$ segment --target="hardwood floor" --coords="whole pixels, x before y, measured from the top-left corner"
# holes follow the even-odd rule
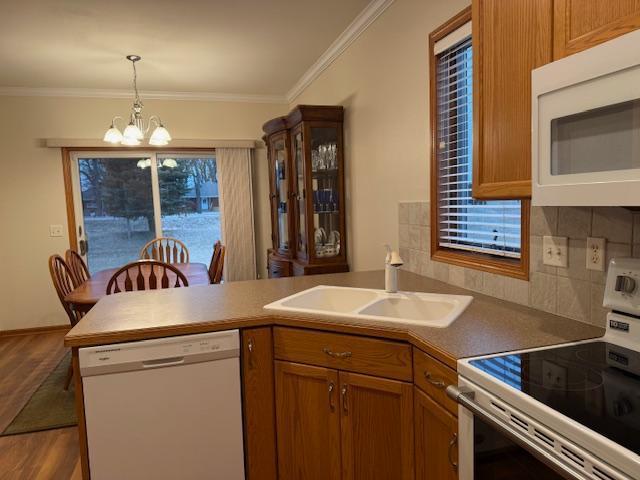
[[[42,382],[58,363],[66,351],[63,346],[64,331],[48,333],[0,337],[0,431],[3,431]],[[0,480],[50,480],[80,480],[81,476],[77,427],[71,427],[27,434],[0,437]]]

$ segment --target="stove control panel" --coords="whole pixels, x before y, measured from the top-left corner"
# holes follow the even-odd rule
[[[603,304],[606,307],[616,311],[634,315],[640,315],[640,259],[632,258],[617,258],[611,260],[609,265]]]

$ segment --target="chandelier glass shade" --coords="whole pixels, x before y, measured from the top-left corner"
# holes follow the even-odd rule
[[[154,127],[152,134],[149,138],[148,143],[153,146],[165,146],[172,140],[171,136],[158,116],[151,116],[146,123],[142,115],[143,104],[139,96],[137,85],[137,77],[136,62],[140,61],[141,57],[137,55],[129,55],[125,58],[132,62],[133,70],[133,85],[135,97],[128,123],[122,132],[118,127],[118,121],[124,120],[119,115],[113,118],[110,126],[104,134],[103,141],[113,144],[119,144],[127,146],[139,146],[144,139],[146,134]]]

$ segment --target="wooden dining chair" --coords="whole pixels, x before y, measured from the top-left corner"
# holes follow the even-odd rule
[[[215,264],[213,274],[209,273],[210,279],[210,284],[218,284],[222,282],[223,276],[224,263],[226,248],[223,244],[219,246],[217,258],[215,260]]]
[[[210,283],[214,283],[214,279],[215,279],[219,263],[220,254],[222,246],[221,240],[215,242],[211,259],[208,269],[208,273],[210,281]]]
[[[152,240],[143,247],[140,253],[140,259],[151,259],[170,264],[175,263],[189,263],[189,253],[185,244],[181,241],[175,238],[169,237],[160,237]]]
[[[50,257],[48,262],[51,278],[58,297],[69,319],[71,326],[75,326],[84,314],[75,310],[69,303],[65,301],[65,297],[75,289],[75,285],[72,271],[63,258],[59,255],[55,254]],[[73,374],[73,368],[71,363],[68,369],[66,381],[63,389],[68,390]]]
[[[106,293],[108,295],[124,292],[149,290],[184,287],[188,287],[188,281],[185,275],[177,268],[170,264],[155,260],[140,260],[124,266],[114,273],[107,284]]]
[[[65,253],[65,260],[72,273],[72,278],[74,281],[74,285],[76,288],[86,281],[90,278],[90,274],[87,266],[82,257],[76,251],[72,249],[68,249]]]

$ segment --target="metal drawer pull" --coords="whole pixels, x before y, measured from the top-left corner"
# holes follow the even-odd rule
[[[430,372],[426,371],[425,370],[424,375],[426,381],[435,387],[439,389],[444,389],[446,385],[444,381],[440,380],[435,380]]]
[[[249,368],[253,369],[254,365],[253,359],[253,355],[254,347],[253,338],[249,338],[247,343],[248,357]]]
[[[536,459],[556,472],[564,478],[572,480],[579,480],[584,479],[583,475],[570,465],[555,457],[543,448],[534,443],[518,431],[512,429],[504,422],[487,412],[484,407],[474,401],[475,396],[474,392],[466,388],[461,389],[454,385],[449,385],[446,390],[447,395],[495,430],[528,452]],[[464,442],[468,441],[473,442],[473,439],[466,439],[465,437]]]
[[[332,382],[330,382],[328,387],[328,391],[329,403],[330,411],[335,411],[335,406],[333,402],[333,392],[335,388],[335,384]]]
[[[348,412],[348,403],[347,396],[348,390],[347,385],[344,385],[341,390],[342,404],[343,411],[346,415]]]
[[[352,352],[347,351],[343,352],[334,352],[329,349],[329,348],[326,347],[322,349],[324,353],[334,358],[342,359],[349,358],[352,356]]]
[[[458,467],[458,463],[454,461],[453,456],[453,451],[458,441],[458,434],[454,433],[452,438],[450,442],[449,441],[448,453],[448,457],[450,465],[455,469],[459,468]]]

